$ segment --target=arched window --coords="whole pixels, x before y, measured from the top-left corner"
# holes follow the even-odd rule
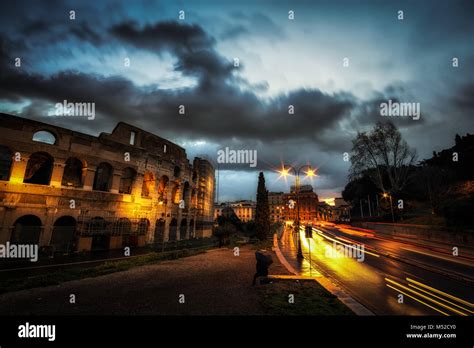
[[[52,157],[48,153],[42,152],[36,152],[30,156],[27,165],[24,178],[24,183],[36,184],[41,185],[49,185],[53,169],[53,165],[54,161]]]
[[[48,131],[43,131],[38,131],[34,133],[32,140],[38,142],[47,143],[45,144],[50,144],[54,145],[56,142],[56,136],[50,132]]]
[[[102,234],[106,232],[107,228],[107,223],[104,218],[100,217],[94,217],[89,221],[88,226],[88,232],[92,234]]]
[[[173,174],[175,178],[178,178],[179,177],[181,172],[181,168],[179,166],[175,166],[174,169]]]
[[[75,157],[71,157],[66,160],[62,181],[62,185],[70,187],[82,187],[85,173],[85,167],[82,161]]]
[[[112,231],[114,235],[127,235],[131,234],[132,225],[131,221],[127,218],[119,218],[115,223],[114,221],[113,230],[114,231]]]
[[[166,221],[162,218],[156,221],[154,236],[154,242],[157,243],[162,243],[164,240],[165,222]]]
[[[151,193],[154,191],[155,183],[155,178],[152,172],[146,172],[144,175],[144,177],[142,187],[142,194],[141,192],[142,197],[150,197]]]
[[[145,235],[148,231],[149,226],[150,224],[149,220],[145,218],[142,218],[139,220],[138,227],[137,231],[139,235]]]
[[[54,224],[52,234],[50,245],[54,247],[54,251],[59,252],[73,252],[76,242],[76,221],[74,217],[68,216],[64,216],[57,219]]]
[[[128,246],[128,247],[132,246],[132,242],[134,245],[136,241],[132,239],[132,222],[127,218],[119,218],[115,223],[114,221],[112,234],[115,235],[120,235],[122,238],[122,246]]]
[[[182,199],[185,201],[186,205],[189,204],[190,186],[191,185],[187,182],[185,182],[183,188]]]
[[[91,250],[94,251],[102,250],[106,250],[109,248],[110,240],[110,235],[109,231],[110,223],[105,220],[104,218],[100,217],[93,217],[88,224],[88,231],[92,238]]]
[[[177,237],[177,220],[174,218],[173,218],[169,226],[169,241],[176,241]]]
[[[166,204],[167,193],[167,189],[169,181],[169,178],[165,175],[163,175],[160,180],[159,182],[158,189],[158,200],[161,202],[165,202]]]
[[[33,215],[25,215],[16,220],[12,233],[11,238],[11,244],[39,244],[40,235],[42,226],[42,222],[37,216]]]
[[[180,240],[182,240],[186,239],[187,225],[187,221],[186,219],[182,219],[180,226]]]
[[[121,176],[119,188],[119,193],[127,194],[131,194],[133,186],[136,176],[136,171],[132,168],[128,167],[123,170],[122,178]]]
[[[195,208],[196,206],[197,208],[197,193],[195,189],[193,189],[191,193],[191,206]]]
[[[111,185],[113,173],[113,169],[111,165],[107,163],[103,162],[98,165],[98,166],[96,170],[94,179],[93,190],[102,191],[109,191]]]
[[[179,183],[174,183],[174,185],[172,191],[171,200],[172,198],[172,203],[177,204],[178,204],[180,200],[179,189]]]
[[[8,147],[0,145],[0,180],[8,181],[10,179],[11,169],[13,161],[13,153]]]
[[[189,234],[190,238],[194,238],[195,236],[194,220],[192,218],[189,223]]]

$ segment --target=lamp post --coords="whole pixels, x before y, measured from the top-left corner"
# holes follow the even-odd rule
[[[392,222],[395,223],[394,216],[393,207],[392,196],[389,194],[385,192],[383,194],[384,199],[388,197],[390,201],[391,212],[392,218]]]
[[[292,166],[284,167],[284,165],[280,172],[281,176],[285,177],[289,175],[292,170],[295,176],[295,188],[297,211],[296,232],[298,237],[297,240],[297,259],[303,259],[304,257],[302,251],[301,245],[300,230],[300,204],[299,200],[300,178],[300,171],[307,167],[306,177],[312,177],[316,175],[316,170],[312,169],[311,165],[304,165],[296,169]]]

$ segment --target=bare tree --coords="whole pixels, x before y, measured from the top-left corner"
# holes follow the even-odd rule
[[[455,173],[451,169],[426,165],[419,167],[417,177],[419,186],[422,187],[430,202],[433,214],[440,214],[440,205],[444,197],[452,191],[452,186],[453,178],[455,178]]]
[[[382,191],[395,193],[401,191],[407,183],[409,170],[416,160],[416,151],[410,148],[396,127],[390,120],[386,122],[378,122],[370,133],[363,132],[359,132],[357,136],[353,141],[353,145],[351,157],[351,165],[349,178],[352,180],[368,173],[376,186]]]

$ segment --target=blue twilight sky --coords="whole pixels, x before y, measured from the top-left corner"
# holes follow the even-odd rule
[[[339,196],[346,183],[349,164],[343,160],[343,152],[350,152],[352,139],[359,131],[368,130],[380,119],[379,104],[387,99],[420,103],[422,119],[392,118],[408,143],[417,150],[420,159],[429,157],[433,151],[452,146],[455,133],[463,134],[474,131],[474,1],[257,1],[9,1],[3,2],[0,17],[0,111],[38,120],[95,135],[111,131],[117,122],[124,121],[160,135],[185,147],[189,158],[204,154],[216,162],[218,150],[224,148],[257,150],[258,166],[221,164],[219,200],[254,199],[258,172],[265,171],[268,190],[287,191],[292,181],[278,180],[274,171],[282,162],[295,165],[309,163],[319,168],[319,176],[311,182],[322,199]],[[95,102],[96,119],[56,117],[54,105],[65,100],[76,102]],[[178,113],[178,105],[186,105],[185,116]],[[294,105],[294,115],[287,114],[289,104]],[[453,67],[452,59],[458,57],[459,67]],[[21,67],[14,66],[17,57],[21,58]],[[288,18],[288,11],[294,11],[294,20]],[[234,58],[239,58],[240,66],[234,67]],[[343,67],[343,58],[348,58],[349,66]],[[75,11],[75,20],[70,19],[70,10]],[[178,18],[183,9],[185,18]],[[131,65],[124,66],[127,57]],[[404,18],[398,19],[400,9]]]

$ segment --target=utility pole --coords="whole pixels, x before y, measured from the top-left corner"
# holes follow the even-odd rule
[[[302,251],[301,245],[300,234],[300,212],[299,191],[300,180],[299,176],[299,172],[298,170],[295,180],[296,203],[297,205],[297,226],[298,246],[297,256],[301,259],[304,258]]]
[[[302,169],[306,168],[308,169],[306,175],[307,177],[311,177],[316,175],[316,170],[312,169],[310,165],[304,165],[296,169],[290,165],[288,168],[284,168],[280,171],[280,175],[284,176],[288,175],[290,170],[294,171],[295,177],[295,189],[297,210],[296,225],[297,250],[297,256],[299,260],[305,258],[302,252],[300,232],[300,201],[299,197],[300,189],[300,173]]]

